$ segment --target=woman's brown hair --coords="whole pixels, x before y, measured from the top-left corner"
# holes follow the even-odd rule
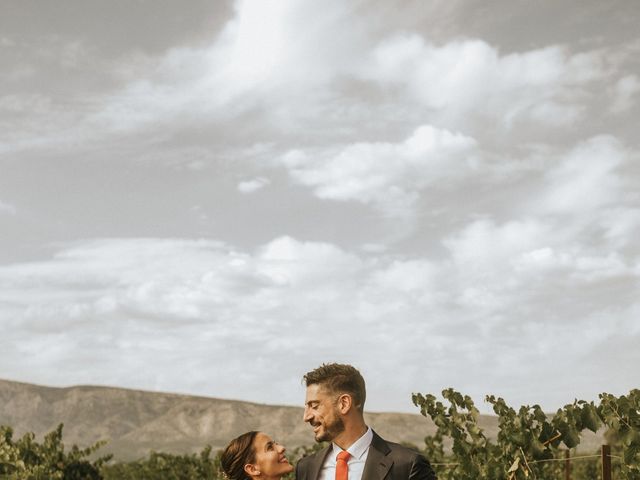
[[[259,432],[255,431],[250,431],[239,436],[230,442],[221,455],[221,464],[224,472],[229,480],[250,480],[244,469],[245,464],[255,463],[255,449],[253,444],[256,436]]]

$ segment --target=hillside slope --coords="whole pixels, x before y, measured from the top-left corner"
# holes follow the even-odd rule
[[[217,449],[223,447],[232,437],[249,430],[260,430],[268,432],[289,448],[314,443],[311,428],[302,421],[302,408],[296,407],[266,405],[240,401],[104,387],[84,386],[57,388],[0,380],[0,424],[12,426],[17,437],[30,430],[40,437],[64,422],[64,440],[67,445],[87,446],[99,440],[108,440],[108,445],[100,451],[115,453],[117,460],[134,459],[147,455],[150,450],[179,453],[200,451],[207,443]],[[367,413],[367,421],[379,433],[390,440],[410,442],[422,446],[424,436],[434,431],[431,422],[417,414],[383,413]]]
[[[14,429],[16,437],[28,432],[34,432],[40,440],[42,435],[52,430],[60,423],[64,423],[63,439],[68,446],[75,444],[84,447],[101,440],[109,441],[100,453],[113,453],[117,460],[132,460],[146,456],[151,450],[176,453],[190,453],[199,451],[208,444],[215,449],[222,448],[232,438],[246,431],[259,430],[267,432],[290,449],[314,443],[311,428],[302,421],[302,407],[266,405],[240,401],[107,387],[85,386],[54,388],[10,381],[0,380],[0,425],[9,425]],[[388,413],[365,413],[367,423],[389,441],[408,442],[421,447],[425,436],[436,431],[431,421],[418,414]],[[490,439],[497,436],[497,417],[482,414],[478,422]],[[601,435],[586,434],[582,439],[581,450],[596,450],[602,441]]]

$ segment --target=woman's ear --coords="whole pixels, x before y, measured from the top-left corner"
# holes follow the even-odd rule
[[[256,465],[251,464],[245,464],[244,468],[245,473],[250,477],[258,477],[262,474],[261,473],[257,467]]]

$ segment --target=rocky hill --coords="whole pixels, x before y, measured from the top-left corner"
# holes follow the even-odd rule
[[[88,386],[57,388],[0,380],[0,424],[12,426],[15,438],[31,430],[40,438],[60,423],[64,423],[63,439],[67,445],[89,446],[99,440],[107,440],[109,444],[100,451],[114,453],[119,460],[141,458],[152,450],[178,453],[199,451],[208,444],[221,449],[231,438],[249,430],[260,430],[268,432],[289,448],[314,443],[310,427],[302,421],[302,408],[296,407],[267,405],[233,400],[131,390],[119,388]],[[412,442],[417,445],[422,445],[424,436],[433,431],[433,426],[421,415],[390,413],[368,413],[367,420],[380,434],[391,440]]]
[[[40,440],[42,435],[52,430],[60,423],[64,423],[63,439],[67,445],[76,444],[84,448],[100,440],[107,440],[108,444],[99,452],[114,453],[116,460],[132,460],[146,456],[151,450],[176,453],[188,453],[200,451],[207,444],[216,449],[222,448],[232,438],[248,430],[259,430],[267,432],[290,449],[315,442],[310,427],[302,421],[302,408],[297,407],[268,405],[230,400],[106,387],[84,386],[57,388],[0,380],[0,424],[13,427],[16,437],[28,432],[34,432]],[[431,421],[418,414],[384,413],[366,413],[367,423],[385,438],[398,442],[409,442],[420,447],[426,435],[433,433],[435,429]],[[497,418],[490,416],[482,416],[479,423],[490,437],[495,437],[497,430]]]

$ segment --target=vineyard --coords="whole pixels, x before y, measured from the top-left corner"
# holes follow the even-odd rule
[[[604,393],[600,395],[598,404],[579,400],[560,409],[553,415],[546,414],[538,405],[520,407],[517,411],[505,403],[503,399],[492,396],[485,397],[499,420],[499,431],[496,438],[490,440],[478,424],[479,412],[471,398],[450,388],[442,392],[442,401],[433,395],[413,394],[413,401],[422,414],[433,421],[437,429],[435,434],[425,438],[425,444],[421,449],[430,460],[440,480],[570,480],[593,480],[597,479],[640,480],[640,390],[632,390],[629,394],[618,397]],[[73,446],[67,450],[62,440],[63,425],[43,437],[42,443],[37,442],[32,432],[14,440],[11,427],[0,427],[0,480],[181,480],[222,479],[218,454],[207,446],[198,454],[177,455],[153,452],[147,458],[132,462],[115,462],[111,456],[97,456],[104,441],[83,449]],[[584,430],[595,432],[604,430],[607,443],[599,452],[577,452]],[[307,452],[318,449],[316,445],[295,450],[289,456],[292,464]]]
[[[572,479],[576,480],[599,479],[617,479],[640,480],[640,390],[632,390],[628,395],[617,397],[604,393],[599,396],[599,404],[578,400],[560,409],[552,416],[546,414],[538,405],[522,407],[517,411],[506,404],[503,399],[490,396],[485,397],[499,420],[499,432],[495,441],[489,440],[477,423],[479,413],[472,399],[448,388],[442,394],[444,402],[431,395],[413,394],[413,401],[423,415],[432,419],[437,428],[435,435],[426,438],[425,454],[432,462],[440,480],[471,480]],[[588,430],[594,432],[605,428],[608,445],[592,455],[576,455],[582,432]]]

